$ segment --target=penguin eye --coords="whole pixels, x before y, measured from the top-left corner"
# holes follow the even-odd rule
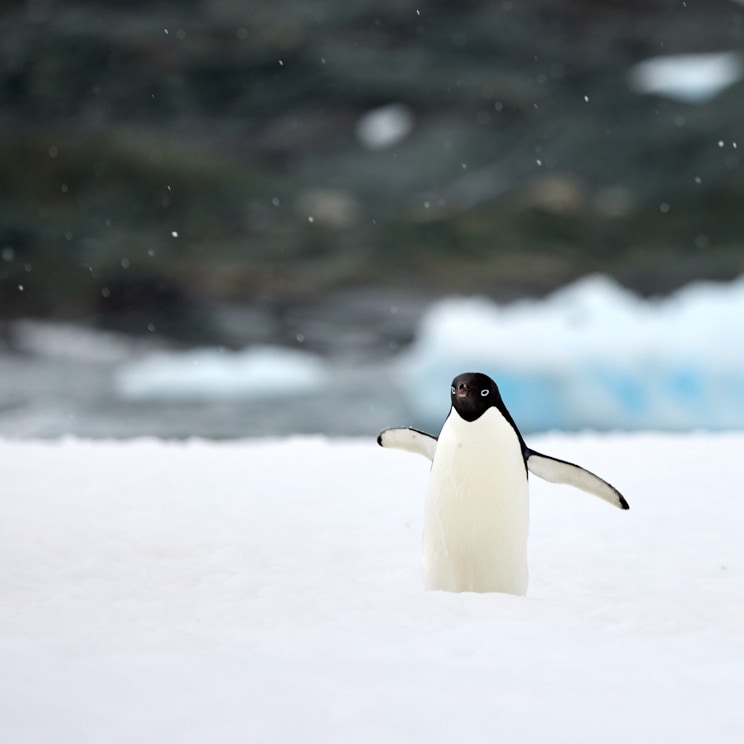
[[[485,397],[489,395],[489,389],[482,389],[480,393],[482,397]]]
[[[456,394],[456,390],[455,386],[451,386],[451,392],[453,395]]]

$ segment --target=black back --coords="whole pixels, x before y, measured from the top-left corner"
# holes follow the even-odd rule
[[[467,372],[459,375],[452,380],[451,391],[451,402],[454,409],[463,419],[469,422],[475,421],[489,409],[495,407],[513,428],[518,438],[523,455],[526,459],[529,451],[514,421],[504,403],[497,385],[490,377],[482,373]]]

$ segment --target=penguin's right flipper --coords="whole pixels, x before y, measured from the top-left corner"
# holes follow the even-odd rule
[[[391,428],[383,430],[378,436],[377,439],[378,444],[382,447],[402,450],[422,455],[430,460],[433,460],[437,444],[437,438],[433,436],[412,428]]]
[[[550,482],[570,485],[599,497],[621,509],[629,509],[629,505],[621,493],[610,484],[595,474],[575,464],[538,453],[527,448],[525,460],[529,471],[541,478]]]

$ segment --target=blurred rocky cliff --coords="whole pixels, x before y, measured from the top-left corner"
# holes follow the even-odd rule
[[[5,318],[27,315],[93,319],[130,330],[193,335],[214,304],[282,307],[361,287],[426,293],[479,292],[503,299],[525,294],[540,294],[588,272],[603,271],[642,293],[664,293],[696,277],[731,278],[744,271],[744,43],[744,6],[729,0],[374,0],[194,0],[177,2],[28,0],[5,3],[0,18],[0,311]]]

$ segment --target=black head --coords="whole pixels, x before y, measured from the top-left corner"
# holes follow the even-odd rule
[[[524,456],[528,449],[512,417],[506,408],[497,385],[490,377],[482,373],[463,373],[454,378],[451,387],[451,400],[453,409],[458,413],[461,418],[469,422],[475,421],[489,409],[495,407],[513,428],[518,439]]]
[[[451,398],[452,406],[465,421],[475,421],[488,409],[495,406],[504,411],[504,406],[496,383],[487,375],[480,373],[463,373],[454,378],[451,387]]]

